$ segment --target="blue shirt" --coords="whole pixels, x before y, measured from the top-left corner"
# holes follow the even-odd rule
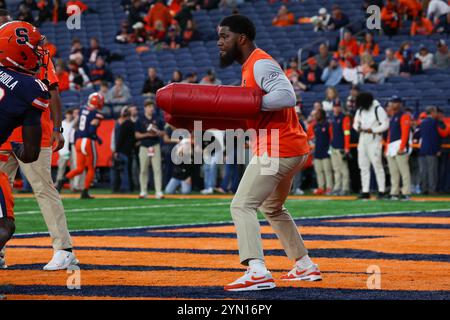
[[[30,75],[14,71],[0,66],[0,144],[3,144],[11,134],[14,129],[22,125],[29,126],[40,125],[42,112],[48,108],[50,95],[45,85],[39,80]]]
[[[419,152],[419,156],[427,156],[436,155],[440,151],[441,143],[441,138],[438,131],[438,123],[434,118],[428,117],[421,122],[420,127],[420,134],[421,142]]]
[[[339,65],[336,69],[332,69],[328,67],[324,69],[323,73],[322,74],[321,79],[325,84],[327,86],[335,86],[341,82],[343,76],[343,72],[341,67]]]
[[[163,130],[164,128],[164,123],[155,113],[150,120],[149,118],[148,118],[144,115],[141,116],[136,124],[136,131],[141,133],[145,133],[148,132],[148,129],[150,125],[156,126],[155,127],[159,130]],[[156,136],[152,137],[141,139],[140,138],[141,146],[146,147],[150,147],[160,143],[160,138]]]
[[[319,159],[323,159],[331,157],[328,152],[330,145],[330,126],[329,122],[325,120],[321,122],[317,122],[314,127],[315,143],[314,158]]]

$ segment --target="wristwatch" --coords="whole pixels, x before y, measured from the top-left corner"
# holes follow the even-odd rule
[[[53,130],[55,132],[63,133],[64,132],[63,127],[54,127]]]

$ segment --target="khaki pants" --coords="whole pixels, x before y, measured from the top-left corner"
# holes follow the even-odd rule
[[[140,186],[141,194],[148,194],[148,182],[149,166],[150,160],[152,166],[154,181],[155,189],[155,193],[162,192],[162,181],[161,158],[161,151],[160,144],[153,145],[154,151],[154,155],[151,157],[149,157],[148,152],[148,148],[141,146],[139,150],[140,174]]]
[[[347,161],[344,159],[343,150],[331,148],[331,159],[332,167],[334,175],[334,187],[333,191],[339,191],[339,190],[347,192],[350,190],[349,170]]]
[[[0,170],[6,173],[9,177],[11,184],[13,183],[17,170],[20,167],[23,173],[29,182],[32,188],[51,237],[54,250],[68,249],[73,247],[68,229],[63,205],[59,194],[54,186],[51,175],[51,166],[52,148],[41,148],[38,160],[32,163],[25,164],[16,158],[11,152],[6,152],[10,157],[7,162],[0,162]]]
[[[314,167],[317,178],[317,180],[318,188],[324,190],[333,188],[332,167],[330,158],[327,158],[323,159],[314,159]]]
[[[391,195],[399,196],[400,187],[400,177],[402,181],[402,195],[411,195],[411,181],[409,163],[409,154],[404,154],[402,155],[397,155],[393,157],[388,156],[387,159],[391,180]]]
[[[289,194],[294,174],[301,169],[307,159],[307,155],[298,157],[286,158],[265,158],[271,168],[278,166],[278,168],[267,170],[266,162],[261,163],[261,157],[254,157],[246,169],[230,207],[237,234],[240,260],[242,264],[247,265],[249,259],[264,259],[259,222],[257,218],[257,208],[261,210],[277,235],[289,259],[297,259],[307,254],[306,248],[295,223],[288,211],[284,206],[284,202]]]
[[[56,181],[60,181],[64,179],[66,169],[68,166],[68,158],[59,155],[58,162],[58,169],[57,174]]]

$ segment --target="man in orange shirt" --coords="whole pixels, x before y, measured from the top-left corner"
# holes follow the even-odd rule
[[[51,95],[50,102],[50,107],[45,110],[41,117],[42,134],[41,147],[38,160],[32,163],[25,163],[19,160],[11,150],[11,143],[22,143],[22,127],[15,129],[6,143],[0,146],[0,155],[8,159],[4,162],[0,162],[0,170],[7,174],[12,185],[19,166],[32,186],[36,199],[39,205],[51,237],[54,250],[54,254],[52,259],[43,269],[49,271],[65,269],[70,265],[77,264],[78,261],[72,251],[72,243],[68,229],[63,205],[60,196],[53,184],[51,173],[51,165],[52,151],[57,151],[64,146],[64,139],[62,135],[61,128],[62,117],[61,110],[61,104],[58,87],[58,79],[52,61],[45,62],[48,66],[41,67],[36,77],[48,83],[49,90]]]
[[[164,4],[162,0],[157,0],[151,7],[149,11],[147,16],[144,19],[147,25],[146,24],[146,29],[149,31],[155,29],[155,26],[157,21],[161,21],[163,24],[165,29],[167,30],[170,25],[172,21],[172,16],[171,16],[169,8]]]
[[[429,35],[433,33],[433,23],[426,17],[419,14],[414,20],[411,25],[411,27],[410,32],[411,36],[420,35]]]
[[[252,140],[253,157],[246,169],[230,207],[237,234],[240,260],[241,264],[248,266],[247,272],[237,280],[225,286],[226,291],[241,291],[271,289],[275,287],[274,279],[265,266],[259,223],[257,217],[257,208],[262,211],[276,233],[288,257],[296,263],[290,272],[283,276],[281,280],[304,280],[308,281],[321,280],[321,275],[317,265],[311,261],[296,225],[284,204],[291,188],[293,177],[304,165],[310,152],[306,134],[301,127],[295,110],[296,96],[292,86],[279,65],[272,57],[262,50],[257,48],[254,42],[256,34],[255,26],[247,17],[240,15],[232,15],[223,19],[218,28],[219,39],[217,44],[220,51],[220,63],[223,68],[236,61],[242,65],[242,86],[258,88],[264,93],[261,106],[261,111],[257,119],[247,121],[247,128],[256,130],[256,139]]]

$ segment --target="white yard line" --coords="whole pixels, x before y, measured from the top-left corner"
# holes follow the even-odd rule
[[[149,228],[153,229],[162,228],[173,227],[173,228],[189,226],[190,227],[203,226],[209,224],[215,225],[226,224],[232,223],[232,221],[216,221],[218,222],[200,223],[194,223],[190,224],[186,223],[182,224],[158,225],[148,226],[124,227],[122,228],[108,228],[90,229],[70,230],[70,232],[93,231],[102,231],[121,230],[142,229]],[[369,215],[377,216],[378,215],[392,215],[397,214],[418,213],[425,212],[422,210],[418,211],[403,211],[383,212],[365,213],[341,215],[312,216],[302,217],[294,217],[294,220],[315,219],[321,219],[353,217],[366,217]],[[49,233],[47,232],[33,232],[29,233],[21,233],[15,235],[44,235]],[[438,213],[441,212],[447,212],[450,210],[440,209],[434,210],[427,210],[426,212]],[[221,205],[228,204],[230,203],[218,203],[215,205]],[[188,206],[194,206],[192,205],[200,206],[200,204],[191,204]],[[260,222],[266,221],[265,219],[261,219]],[[181,205],[185,207],[188,205]],[[208,204],[209,207],[212,204]]]

